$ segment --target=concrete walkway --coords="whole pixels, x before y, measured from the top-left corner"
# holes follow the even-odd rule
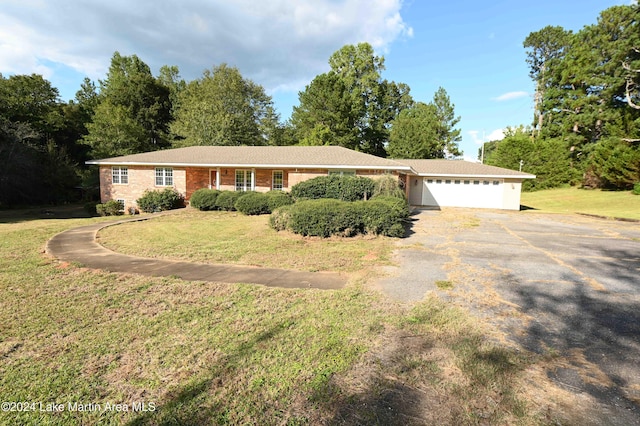
[[[158,216],[128,219],[111,222],[103,222],[71,229],[56,235],[47,242],[46,253],[66,262],[77,262],[89,268],[102,269],[110,272],[131,273],[152,276],[174,276],[185,280],[233,283],[253,283],[272,287],[289,288],[339,289],[344,287],[348,278],[346,274],[327,272],[307,272],[246,266],[196,263],[137,257],[116,253],[96,243],[96,235],[99,230],[108,226],[113,226],[121,223],[151,219]]]

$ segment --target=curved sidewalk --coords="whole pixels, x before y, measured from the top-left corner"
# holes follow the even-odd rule
[[[148,217],[98,223],[71,229],[56,235],[47,242],[46,249],[47,253],[61,260],[69,262],[77,262],[89,268],[102,269],[110,272],[131,273],[152,276],[174,276],[185,280],[233,283],[249,283],[284,288],[341,289],[346,283],[348,277],[344,274],[329,272],[307,272],[246,266],[193,263],[189,262],[137,257],[116,253],[97,243],[96,234],[102,228],[127,222],[153,219]]]

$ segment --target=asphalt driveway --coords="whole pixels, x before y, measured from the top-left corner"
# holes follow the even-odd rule
[[[432,291],[454,303],[463,304],[507,333],[510,340],[527,349],[542,354],[558,354],[563,361],[547,372],[557,385],[576,393],[589,395],[597,404],[602,416],[593,424],[640,424],[640,224],[599,219],[576,215],[546,215],[533,212],[508,212],[450,209],[441,211],[421,211],[415,215],[409,236],[401,242],[396,254],[397,267],[388,267],[376,284],[392,298],[406,302],[419,301]]]

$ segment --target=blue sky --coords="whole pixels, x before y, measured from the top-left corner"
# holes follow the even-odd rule
[[[151,0],[68,0],[61,2],[38,0],[0,0],[0,71],[3,75],[39,73],[53,83],[65,101],[73,98],[85,75],[94,80],[104,78],[114,50],[126,55],[137,54],[156,74],[161,65],[178,65],[183,78],[189,80],[201,76],[203,70],[224,63],[238,67],[243,75],[262,85],[272,97],[282,119],[287,119],[298,102],[297,93],[317,75],[328,70],[328,57],[343,45],[367,41],[386,59],[383,78],[409,84],[414,100],[428,102],[440,85],[445,88],[461,117],[462,147],[467,159],[475,158],[481,141],[499,138],[504,127],[530,123],[533,115],[533,84],[530,80],[522,42],[529,33],[552,24],[576,31],[596,21],[600,11],[617,4],[630,4],[630,0],[532,1],[519,0],[484,2],[465,0],[436,1],[402,0],[273,0],[266,2],[251,0],[185,0],[178,2]]]

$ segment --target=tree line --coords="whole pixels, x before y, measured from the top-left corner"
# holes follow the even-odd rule
[[[531,125],[508,129],[504,140],[487,143],[485,147],[486,163],[517,170],[522,159],[523,170],[537,175],[537,179],[526,184],[532,189],[554,187],[570,184],[613,189],[629,189],[640,180],[640,5],[612,6],[601,12],[596,24],[588,25],[575,33],[558,26],[547,26],[538,31],[530,33],[524,41],[531,77],[536,86],[534,118]]]
[[[72,101],[60,101],[58,90],[40,75],[0,76],[0,207],[69,201],[77,198],[85,189],[98,187],[97,170],[85,167],[85,161],[171,148],[201,145],[337,145],[383,157],[404,158],[442,158],[459,155],[460,130],[455,128],[461,118],[455,116],[454,107],[444,89],[440,87],[430,103],[414,102],[408,85],[383,79],[384,58],[376,55],[368,43],[343,46],[329,58],[330,71],[317,76],[299,94],[299,103],[288,120],[282,121],[264,88],[243,76],[237,68],[222,64],[205,71],[201,77],[188,82],[182,79],[177,66],[163,66],[155,77],[148,65],[136,55],[125,56],[115,51],[105,79],[96,83],[86,78]]]

